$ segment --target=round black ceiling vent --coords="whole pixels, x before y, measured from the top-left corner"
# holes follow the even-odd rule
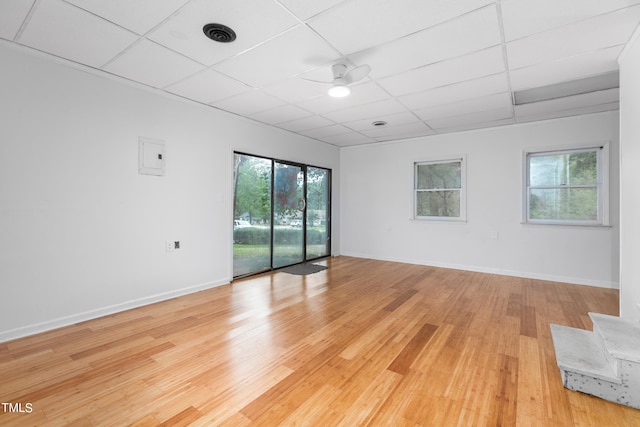
[[[379,120],[381,121],[376,121],[372,122],[372,125],[375,126],[383,126],[387,125],[387,122],[385,121]]]
[[[233,42],[236,38],[236,33],[230,28],[224,25],[215,23],[212,23],[204,25],[203,30],[204,34],[209,38],[217,42],[226,43]]]

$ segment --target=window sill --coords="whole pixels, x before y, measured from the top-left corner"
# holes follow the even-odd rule
[[[461,219],[455,218],[457,219],[437,218],[409,218],[410,223],[411,222],[420,223],[446,223],[463,224],[467,223],[467,219]]]
[[[614,227],[610,224],[591,224],[569,223],[565,223],[543,222],[520,222],[521,225],[528,226],[544,226],[559,227],[557,226],[574,228],[575,227],[598,228],[603,228],[605,229]]]

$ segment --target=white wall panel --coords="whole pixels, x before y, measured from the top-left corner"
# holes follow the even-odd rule
[[[303,162],[334,169],[334,183],[339,183],[339,153],[337,148],[188,101],[123,82],[115,77],[105,78],[97,72],[85,72],[20,49],[0,46],[0,118],[0,236],[4,244],[0,245],[0,342],[5,340],[224,283],[232,278],[232,167],[234,150]],[[165,140],[166,176],[139,175],[138,170],[138,137]],[[181,241],[181,249],[167,252],[166,241]],[[338,222],[334,224],[333,243],[338,246]]]
[[[441,135],[400,142],[346,148],[341,151],[341,244],[341,254],[536,278],[616,288],[618,284],[618,117],[617,112],[611,112],[519,125]],[[582,227],[522,225],[522,157],[524,149],[593,142],[611,141],[611,209],[612,227]],[[467,154],[467,223],[412,221],[412,162]],[[498,239],[491,238],[496,231]]]
[[[640,115],[640,82],[637,77],[640,73],[640,30],[636,30],[634,36],[623,52],[620,58],[620,135],[621,203],[620,207],[621,211],[620,284],[620,314],[624,318],[640,322],[640,263],[638,262],[640,251],[640,177],[638,173],[638,164],[640,160],[640,123],[638,119]]]

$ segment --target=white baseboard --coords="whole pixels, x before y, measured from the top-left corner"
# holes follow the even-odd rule
[[[230,283],[230,279],[221,279],[221,280],[209,282],[160,294],[154,295],[101,308],[54,319],[47,321],[0,332],[0,343],[63,327],[127,310],[163,301]],[[501,275],[590,286],[614,289],[619,289],[619,284],[615,282],[599,281],[580,278],[492,268],[437,262],[423,260],[373,256],[368,254],[346,252],[336,256],[345,256],[428,266]]]
[[[352,253],[343,253],[342,255],[351,257],[371,259],[435,267],[477,272],[524,278],[582,285],[613,289],[619,289],[619,283],[615,282],[592,280],[568,276],[563,276],[503,269],[464,265],[448,263],[436,262],[425,260],[410,259],[390,257],[381,257],[368,254]]]
[[[71,325],[135,308],[163,301],[230,283],[229,279],[222,279],[217,281],[208,282],[193,286],[150,296],[113,305],[83,312],[17,328],[5,331],[0,331],[0,343]]]

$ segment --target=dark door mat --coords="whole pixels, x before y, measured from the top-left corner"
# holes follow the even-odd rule
[[[320,265],[308,263],[302,263],[304,264],[299,264],[284,268],[282,271],[291,274],[300,275],[304,275],[316,273],[327,269],[327,267]]]

